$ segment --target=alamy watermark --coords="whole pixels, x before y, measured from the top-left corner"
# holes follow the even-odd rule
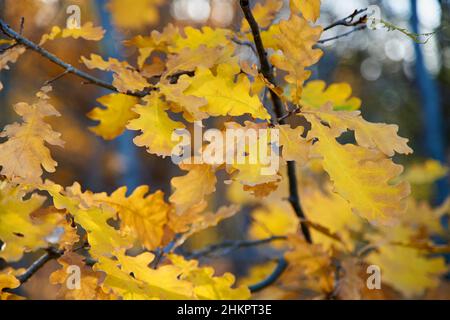
[[[172,134],[172,141],[177,143],[172,152],[171,159],[176,164],[202,164],[219,165],[223,164],[230,165],[257,164],[261,166],[260,175],[273,175],[278,172],[280,163],[279,159],[280,155],[279,130],[276,128],[226,128],[224,132],[217,129],[209,129],[203,132],[203,125],[201,121],[194,122],[193,137],[190,131],[185,129],[175,130]],[[203,142],[207,142],[206,146]]]

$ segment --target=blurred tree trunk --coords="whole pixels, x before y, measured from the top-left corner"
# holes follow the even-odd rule
[[[422,101],[424,140],[427,156],[445,163],[445,142],[442,105],[441,96],[436,82],[426,68],[422,49],[422,45],[418,43],[414,43],[416,59],[416,81]],[[420,22],[418,17],[417,0],[411,0],[411,16],[410,21],[412,29],[415,33],[420,33]],[[437,182],[437,195],[436,202],[441,203],[447,197],[449,188],[447,180],[445,178]]]
[[[117,138],[115,147],[117,150],[123,163],[123,170],[117,182],[119,186],[127,186],[129,192],[133,190],[137,187],[142,184],[141,163],[139,157],[137,147],[132,143],[133,136],[132,132],[126,130],[121,136]],[[95,2],[97,12],[98,12],[102,27],[107,31],[101,45],[103,55],[107,57],[114,57],[120,60],[123,60],[123,55],[121,43],[122,39],[120,33],[117,32],[115,27],[112,25],[110,13],[105,8],[107,1],[105,0],[99,0]],[[111,92],[105,92],[102,94],[108,94]]]

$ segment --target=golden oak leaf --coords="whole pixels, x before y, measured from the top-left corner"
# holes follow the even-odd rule
[[[180,177],[176,177],[171,180],[171,185],[175,190],[168,200],[175,205],[177,214],[182,214],[192,207],[197,206],[205,201],[205,197],[216,190],[217,179],[215,174],[215,170],[212,166],[205,164],[191,165],[181,164],[180,168],[189,172],[185,175]]]
[[[313,47],[319,39],[322,32],[322,27],[311,27],[305,19],[295,15],[291,15],[290,19],[281,21],[279,24],[280,33],[276,36],[277,46],[284,54],[275,54],[270,58],[274,66],[288,73],[285,78],[286,82],[292,85],[291,91],[291,95],[294,103],[298,103],[301,97],[303,84],[310,76],[311,72],[305,69],[311,66],[318,62],[323,53],[320,49],[314,49]]]
[[[214,29],[205,25],[202,29],[197,29],[189,26],[184,28],[185,37],[181,37],[176,39],[176,40],[171,48],[172,52],[179,52],[185,48],[189,48],[194,49],[198,48],[202,45],[211,48],[221,46],[226,46],[231,44],[230,40],[228,39],[232,33],[230,30],[219,28]]]
[[[106,276],[102,286],[105,291],[110,291],[126,300],[152,300],[156,299],[179,300],[191,300],[195,299],[193,291],[193,287],[191,283],[180,278],[181,271],[178,267],[170,265],[161,266],[154,270],[148,266],[154,259],[154,255],[148,252],[139,255],[135,257],[127,256],[122,252],[115,252],[116,260],[104,257],[100,257],[98,261],[94,266],[94,270],[106,272]]]
[[[9,70],[9,63],[15,63],[23,53],[25,53],[26,49],[24,46],[18,45],[16,46],[11,48],[0,54],[0,71],[5,70]],[[3,88],[3,86],[1,82],[0,81],[0,92]]]
[[[187,239],[193,235],[209,228],[217,226],[221,221],[229,218],[235,215],[240,209],[240,207],[236,205],[231,205],[233,206],[219,208],[216,213],[208,212],[209,213],[198,214],[196,211],[192,214],[184,214],[183,216],[173,215],[171,217],[170,226],[173,231],[177,233],[183,233],[181,237],[176,241],[176,246],[182,245]]]
[[[265,48],[271,48],[275,50],[280,50],[282,49],[278,46],[282,44],[278,41],[278,37],[281,33],[279,24],[272,24],[265,30],[261,30],[261,38],[263,42]],[[253,40],[252,36],[249,33],[248,38],[248,40],[251,41]]]
[[[85,258],[73,252],[67,252],[57,260],[61,267],[61,268],[51,274],[49,278],[49,283],[60,286],[58,293],[58,298],[68,300],[108,300],[113,297],[103,292],[100,286],[100,282],[102,278],[102,274],[100,272],[96,272],[86,265]],[[71,272],[70,268],[77,266],[80,270],[79,288],[73,289],[69,289],[67,286],[68,281],[70,281]]]
[[[231,45],[220,47],[207,47],[203,44],[196,48],[184,48],[179,53],[170,55],[167,61],[167,69],[164,73],[162,79],[167,79],[170,75],[175,75],[180,72],[187,72],[194,71],[197,67],[201,67],[207,69],[211,68],[216,65],[224,63],[237,64],[237,57],[233,57],[234,49]]]
[[[299,220],[289,203],[285,201],[279,201],[270,203],[263,207],[253,210],[252,215],[252,219],[253,221],[250,227],[249,232],[250,237],[254,239],[263,239],[272,236],[284,236],[298,232]],[[274,242],[272,244],[279,248],[280,243]]]
[[[439,285],[439,277],[443,276],[447,273],[448,268],[443,257],[430,257],[420,253],[418,250],[402,246],[387,245],[379,247],[377,252],[371,253],[367,259],[372,264],[379,266],[382,272],[382,281],[398,290],[409,299],[423,294],[426,289],[435,288]]]
[[[254,123],[247,120],[243,126],[234,122],[224,123],[227,130],[226,136],[227,142],[225,153],[228,160],[226,170],[230,174],[233,181],[237,181],[243,185],[245,189],[250,191],[256,195],[260,195],[267,194],[275,190],[281,178],[279,174],[279,147],[275,139],[278,135],[278,131],[269,129],[267,123]]]
[[[14,289],[19,287],[20,286],[20,282],[14,275],[7,273],[2,273],[4,272],[0,273],[0,300],[14,300],[21,299],[21,297],[15,295],[7,292],[3,292],[4,289]]]
[[[312,109],[316,109],[321,107],[328,103],[332,104],[334,110],[356,110],[360,108],[361,104],[361,99],[352,96],[352,89],[350,85],[346,83],[339,83],[331,84],[327,89],[325,81],[315,80],[314,81],[310,81],[304,86],[302,97],[300,104],[305,108]]]
[[[169,25],[165,26],[162,32],[155,30],[151,32],[150,36],[145,36],[139,35],[131,39],[124,42],[125,46],[133,46],[137,48],[139,52],[138,61],[138,66],[142,69],[148,57],[155,51],[166,53],[174,53],[174,51],[170,49],[173,45],[180,37],[178,28],[172,24],[167,24]]]
[[[54,206],[58,209],[67,210],[74,218],[75,222],[79,224],[87,233],[87,237],[90,248],[88,252],[95,258],[103,256],[111,256],[111,253],[122,248],[127,249],[133,246],[135,238],[130,234],[118,231],[108,224],[109,219],[114,218],[115,212],[109,208],[101,207],[92,207],[88,209],[83,209],[81,200],[77,197],[72,197],[58,185],[47,181],[46,184],[40,186],[40,189],[49,193],[53,199]]]
[[[304,132],[304,128],[300,126],[294,129],[291,128],[290,125],[280,125],[275,128],[279,128],[280,144],[282,147],[282,156],[285,161],[296,161],[301,166],[305,164],[309,159],[309,151],[311,144],[301,137]]]
[[[164,0],[110,0],[107,6],[108,10],[111,12],[113,23],[117,26],[124,29],[139,29],[147,25],[151,25],[156,24],[159,20],[159,14],[158,7],[164,3]]]
[[[240,286],[237,288],[232,288],[235,281],[234,275],[226,273],[219,277],[214,275],[215,272],[213,268],[209,267],[198,267],[198,261],[194,260],[187,261],[181,256],[170,254],[169,258],[174,265],[175,266],[180,268],[180,279],[192,283],[194,289],[194,293],[197,299],[228,300],[245,300],[250,298],[250,292],[248,288],[244,286]]]
[[[343,145],[339,144],[333,131],[328,127],[323,125],[319,119],[312,115],[304,114],[313,127],[307,136],[311,139],[315,138],[319,140],[313,146],[312,151],[322,158],[323,168],[328,174],[334,186],[334,191],[348,201],[353,211],[372,222],[387,223],[391,222],[406,210],[406,198],[410,192],[409,184],[405,182],[395,184],[391,183],[403,170],[402,166],[394,164],[391,159],[386,158],[379,152],[354,145]]]
[[[140,186],[134,190],[132,194],[128,197],[126,196],[127,188],[125,187],[119,188],[103,201],[113,207],[117,212],[121,220],[121,229],[128,233],[136,235],[141,244],[149,250],[153,250],[160,246],[162,242],[164,233],[164,229],[168,221],[170,212],[172,211],[172,206],[164,201],[164,193],[160,191],[147,195],[149,190],[148,186]]]
[[[271,24],[274,19],[276,15],[283,6],[283,0],[267,0],[263,3],[258,3],[252,8],[252,12],[255,19],[257,21],[260,28],[267,28]],[[250,28],[246,19],[244,18],[241,25],[241,32],[245,33],[250,31]]]
[[[42,168],[49,172],[54,172],[57,165],[56,161],[52,159],[50,152],[45,143],[61,147],[65,144],[60,138],[60,134],[52,130],[51,126],[44,121],[45,117],[56,116],[60,116],[59,112],[48,102],[49,98],[46,93],[52,89],[49,87],[45,87],[37,94],[38,100],[33,104],[23,103],[19,103],[14,106],[14,111],[23,118],[23,123],[16,123],[6,126],[0,136],[9,138],[4,143],[0,144],[0,166],[2,166],[2,174],[15,181],[37,183],[41,182]]]
[[[190,77],[181,77],[176,84],[171,84],[160,82],[159,86],[160,88],[160,92],[165,96],[166,100],[172,103],[171,108],[172,112],[183,112],[183,117],[188,121],[193,122],[205,119],[209,117],[206,112],[200,111],[200,107],[201,107],[207,104],[207,102],[205,99],[194,96],[188,96],[183,93],[190,86],[191,82]]]
[[[84,58],[86,57],[81,57],[82,62],[90,69],[99,69],[105,71],[110,71],[114,72],[113,79],[113,85],[119,92],[124,93],[130,92],[141,91],[150,86],[149,84],[142,74],[140,73],[127,63],[128,62],[118,60],[113,58],[109,58],[108,61],[103,60],[100,56],[91,53],[90,59]]]
[[[362,291],[366,285],[363,280],[362,276],[362,263],[357,258],[353,257],[344,257],[341,262],[341,274],[336,285],[336,293],[337,297],[341,300],[362,300]]]
[[[334,289],[334,271],[332,267],[331,258],[330,254],[320,245],[316,244],[310,244],[298,235],[294,234],[288,236],[289,249],[285,254],[285,258],[288,264],[287,269],[280,279],[283,284],[288,285],[292,288],[298,287],[299,291],[307,289],[324,294],[329,294]]]
[[[76,39],[81,38],[87,40],[96,41],[100,41],[103,37],[106,31],[99,27],[94,27],[92,22],[88,22],[78,28],[66,28],[62,29],[58,26],[54,26],[49,34],[44,34],[41,39],[40,44],[41,46],[49,40],[54,40],[58,38],[72,38]]]
[[[178,143],[176,140],[172,140],[172,135],[176,130],[185,128],[183,123],[174,121],[168,116],[167,112],[168,106],[157,94],[153,94],[143,99],[146,105],[137,105],[133,110],[138,116],[138,118],[131,120],[127,126],[127,129],[132,130],[139,130],[143,133],[134,139],[134,143],[138,146],[143,147],[144,145],[149,153],[164,157],[173,155],[173,150]]]
[[[35,194],[25,200],[26,192],[22,191],[19,187],[8,185],[6,181],[0,182],[0,239],[3,245],[0,251],[0,258],[13,262],[21,259],[24,253],[34,251],[41,248],[47,247],[48,243],[47,238],[54,230],[63,218],[60,214],[51,214],[40,219],[31,217],[31,214],[40,208],[46,200],[45,197]]]
[[[253,118],[257,118],[267,120],[270,116],[262,104],[257,96],[250,96],[250,82],[246,75],[239,75],[236,82],[234,80],[235,75],[240,71],[238,65],[223,64],[218,66],[216,75],[215,77],[209,69],[202,68],[198,68],[194,77],[190,78],[191,84],[183,93],[189,97],[190,95],[205,99],[208,103],[204,106],[200,107],[200,110],[205,112],[212,116],[224,116],[228,115],[235,116],[240,116],[246,114],[250,114]],[[187,79],[187,75],[181,78]]]
[[[375,149],[379,149],[381,152],[390,157],[394,156],[396,152],[400,154],[410,154],[414,151],[408,146],[408,139],[398,136],[398,131],[399,129],[397,125],[390,125],[382,123],[371,123],[363,119],[359,111],[334,111],[329,104],[317,110],[312,111],[310,112],[316,115],[330,126],[332,130],[338,133],[342,133],[348,130],[354,131],[356,140],[359,145],[366,148]]]
[[[446,176],[449,172],[449,168],[442,165],[438,160],[429,159],[422,163],[414,164],[406,169],[403,178],[412,184],[419,185],[432,183]]]
[[[296,13],[301,12],[304,18],[310,21],[311,21],[315,22],[319,17],[320,16],[320,12],[321,0],[290,0],[290,7],[292,11],[292,12]]]
[[[97,101],[107,108],[96,108],[87,114],[90,119],[100,121],[99,125],[90,128],[90,130],[107,140],[112,140],[123,133],[128,122],[138,116],[132,109],[138,102],[138,99],[134,97],[122,94],[110,94],[97,99]]]
[[[339,234],[340,238],[347,248],[351,248],[355,245],[351,234],[358,231],[362,228],[363,220],[353,213],[350,204],[338,194],[334,193],[330,184],[327,184],[323,187],[317,185],[301,187],[300,195],[302,200],[302,207],[309,220],[328,229],[332,234]],[[341,242],[338,242],[324,234],[315,230],[314,228],[310,228],[314,243],[320,244],[325,248],[337,247],[341,249]]]

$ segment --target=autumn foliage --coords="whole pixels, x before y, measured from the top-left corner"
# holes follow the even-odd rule
[[[397,155],[407,156],[413,153],[406,138],[398,136],[398,125],[369,122],[363,118],[360,99],[354,97],[349,84],[310,79],[311,69],[325,54],[317,45],[324,28],[316,23],[320,13],[320,0],[291,0],[289,17],[273,20],[284,4],[282,0],[266,0],[250,7],[240,0],[241,8],[256,19],[258,30],[244,15],[239,30],[206,26],[201,28],[168,26],[125,40],[124,47],[136,49],[136,57],[121,61],[96,52],[80,57],[74,68],[88,74],[112,73],[112,82],[108,91],[90,104],[96,106],[86,116],[97,124],[85,129],[106,140],[114,140],[128,130],[134,134],[134,144],[145,149],[149,157],[169,160],[177,143],[171,137],[176,129],[190,129],[197,120],[222,130],[231,128],[279,130],[280,169],[270,176],[259,173],[265,164],[183,163],[178,166],[184,174],[171,178],[171,194],[165,194],[151,186],[141,186],[133,190],[122,187],[112,192],[91,192],[75,181],[70,186],[52,182],[52,174],[59,168],[51,153],[65,146],[66,138],[50,126],[66,116],[52,104],[52,82],[38,89],[34,100],[13,104],[18,121],[4,127],[0,137],[0,240],[2,244],[0,255],[5,267],[0,273],[1,299],[20,299],[27,295],[20,287],[32,277],[24,268],[11,267],[29,253],[38,253],[58,262],[58,266],[47,279],[47,285],[59,288],[58,298],[65,299],[359,299],[422,298],[446,285],[444,277],[449,268],[440,254],[448,252],[448,246],[435,244],[431,237],[449,235],[439,221],[449,212],[450,202],[436,208],[409,195],[416,186],[431,183],[446,174],[446,169],[433,160],[406,169],[392,159]],[[225,249],[237,250],[246,245],[267,246],[273,257],[235,275],[199,262],[205,255]],[[110,1],[108,7],[115,25],[121,28],[136,29],[156,21],[162,0]],[[205,241],[197,252],[185,249],[191,237],[250,211],[251,220],[242,240],[213,247]],[[106,33],[103,29],[88,21],[78,29],[55,26],[33,44],[45,49],[52,41],[62,46],[67,41],[100,41]],[[0,68],[3,74],[26,54],[35,55],[35,59],[49,59],[47,55],[40,56],[21,38],[14,36],[2,25]],[[379,266],[382,276],[381,289],[370,290],[366,285],[368,265]],[[72,290],[66,286],[68,267],[74,265],[81,269],[81,289]],[[244,47],[254,52],[254,61],[243,60],[239,52]],[[273,274],[284,266],[271,282],[261,288],[256,286]],[[262,49],[255,40],[255,32],[261,37]],[[61,70],[78,76],[72,69]],[[2,109],[11,108],[2,102]]]

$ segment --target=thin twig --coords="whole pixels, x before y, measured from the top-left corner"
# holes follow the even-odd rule
[[[0,18],[0,30],[8,37],[15,40],[19,44],[24,46],[29,49],[38,53],[45,58],[57,65],[63,68],[67,72],[75,75],[85,80],[90,83],[109,90],[115,92],[119,92],[119,90],[111,84],[107,82],[97,78],[87,73],[82,71],[63,61],[59,58],[53,54],[49,52],[37,44],[31,41],[15,31],[11,28],[2,20]],[[128,92],[124,94],[132,96],[139,97],[143,97],[149,94],[154,88],[147,88],[143,90],[135,92]]]
[[[272,236],[272,237],[256,240],[238,240],[232,241],[234,240],[227,241],[209,246],[200,250],[187,255],[187,259],[197,259],[203,257],[208,256],[215,252],[224,250],[228,249],[229,250],[235,250],[243,248],[253,247],[266,244],[277,241],[283,241],[288,238],[285,236]]]
[[[327,26],[323,29],[324,32],[333,28],[337,26],[356,26],[361,24],[365,24],[367,20],[367,15],[364,15],[357,20],[355,20],[356,17],[362,13],[366,12],[368,9],[366,8],[364,9],[358,9],[348,16],[344,18],[334,22]]]
[[[261,290],[271,285],[276,282],[285,270],[287,267],[287,263],[285,259],[281,258],[277,261],[277,265],[274,271],[266,278],[260,282],[256,284],[249,286],[249,290],[253,293]]]
[[[61,73],[53,78],[47,81],[46,81],[44,85],[49,85],[63,77],[69,73],[68,69],[67,71],[66,69],[65,71]]]
[[[14,43],[10,45],[9,46],[2,49],[0,49],[0,54],[2,54],[15,47],[19,45],[17,42],[15,43]]]
[[[243,41],[237,38],[233,38],[230,40],[237,44],[241,46],[246,46],[250,48],[256,56],[258,54],[256,49],[252,43],[248,41]]]
[[[352,34],[353,33],[364,30],[368,27],[365,25],[361,26],[360,26],[353,29],[352,30],[342,34],[332,37],[321,40],[320,40],[316,43],[323,44],[327,42],[335,40],[346,37]]]
[[[267,53],[264,47],[261,37],[259,26],[254,17],[250,8],[249,0],[240,0],[240,5],[246,19],[250,26],[261,66],[261,73],[274,88],[277,88],[272,67],[269,62],[267,57]],[[296,166],[295,162],[289,160],[287,166],[289,185],[289,194],[290,192],[289,200],[295,212],[300,219],[305,219],[305,216],[302,210],[298,193]],[[285,124],[283,117],[283,105],[281,99],[273,89],[269,88],[276,115],[273,119],[274,124],[280,123],[281,124]],[[301,229],[306,241],[312,244],[312,240],[309,228],[305,223],[301,222]],[[280,121],[277,119],[283,119]]]

